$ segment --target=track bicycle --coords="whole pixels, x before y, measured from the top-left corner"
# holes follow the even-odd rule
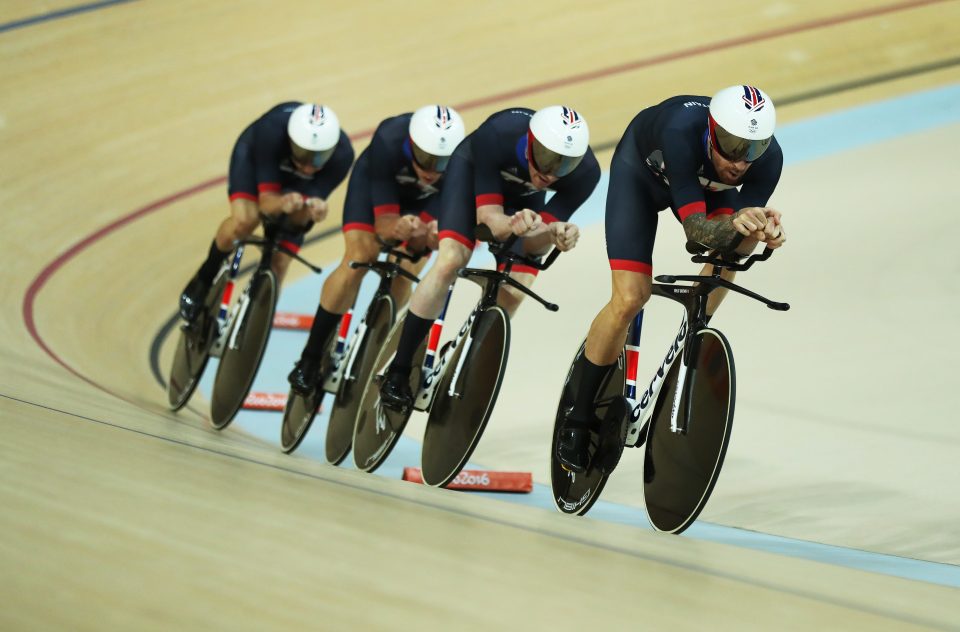
[[[706,504],[720,473],[732,430],[735,399],[735,367],[730,343],[719,330],[708,326],[707,301],[712,291],[722,288],[750,297],[777,311],[787,311],[790,305],[772,301],[720,277],[721,270],[742,271],[772,256],[769,247],[739,263],[691,242],[687,247],[693,262],[713,265],[710,275],[657,275],[651,294],[679,302],[686,312],[664,358],[645,390],[637,391],[637,370],[643,310],[638,313],[628,331],[627,341],[616,365],[606,374],[595,397],[587,471],[578,474],[563,468],[557,457],[557,446],[566,411],[572,406],[582,378],[576,370],[585,342],[580,346],[566,378],[556,414],[551,453],[551,482],[556,507],[563,513],[583,515],[594,505],[626,447],[645,447],[643,472],[645,509],[652,526],[660,531],[678,534],[691,525]],[[677,281],[695,283],[684,286]]]
[[[194,322],[182,324],[169,379],[168,398],[171,409],[178,410],[186,404],[196,387],[210,357],[220,358],[211,396],[211,422],[216,429],[225,429],[236,416],[248,394],[263,356],[270,333],[278,295],[278,282],[271,265],[274,253],[281,252],[302,263],[318,274],[322,270],[301,257],[281,239],[280,232],[265,221],[265,237],[238,240],[233,254],[227,258],[215,277],[200,314]],[[237,301],[230,305],[242,257],[247,245],[261,249],[261,256],[256,268]]]
[[[385,260],[366,263],[351,261],[349,267],[370,269],[380,276],[380,281],[361,321],[351,335],[352,308],[342,317],[339,329],[325,342],[318,382],[312,392],[305,396],[291,390],[286,404],[281,431],[281,445],[284,452],[290,453],[298,447],[306,435],[326,394],[334,394],[334,399],[327,427],[325,443],[325,457],[330,464],[338,466],[349,453],[352,445],[354,427],[363,387],[370,374],[375,359],[397,317],[397,303],[390,291],[393,280],[400,275],[415,283],[420,279],[400,266],[401,260],[417,263],[426,253],[410,254],[395,248],[395,244],[381,242],[381,252]]]
[[[482,296],[455,336],[438,351],[439,339],[453,287],[449,290],[443,311],[414,355],[410,383],[414,398],[412,409],[397,412],[382,406],[379,397],[380,385],[396,351],[403,327],[403,318],[399,319],[376,359],[374,369],[364,391],[354,431],[354,460],[358,469],[372,473],[387,458],[401,435],[413,410],[429,411],[422,449],[422,472],[424,484],[443,487],[454,479],[469,459],[480,439],[493,410],[506,369],[510,339],[510,320],[504,308],[496,303],[501,285],[508,285],[533,298],[550,311],[558,311],[558,306],[545,300],[509,276],[515,264],[519,264],[540,270],[549,268],[561,252],[555,248],[543,262],[510,250],[518,239],[515,234],[503,242],[495,241],[487,226],[479,225],[476,238],[487,242],[490,252],[501,259],[503,270],[464,268],[458,271],[458,276],[476,282],[482,288]]]

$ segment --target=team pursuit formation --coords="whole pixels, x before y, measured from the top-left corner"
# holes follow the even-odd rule
[[[391,453],[414,410],[428,413],[420,460],[423,483],[443,487],[456,480],[481,439],[504,380],[512,335],[511,318],[526,297],[542,304],[544,319],[560,308],[532,290],[535,279],[561,255],[574,258],[580,231],[573,218],[596,188],[601,175],[584,114],[570,107],[510,108],[492,114],[470,134],[456,109],[435,103],[383,120],[358,158],[334,111],[327,105],[285,101],[261,115],[239,134],[230,158],[228,184],[229,212],[219,226],[204,259],[179,298],[181,325],[168,382],[168,403],[176,411],[189,401],[211,356],[220,358],[211,396],[211,421],[217,429],[227,428],[247,398],[266,348],[283,278],[293,259],[320,273],[297,253],[308,231],[328,216],[328,197],[349,175],[342,216],[343,258],[324,282],[306,344],[288,376],[290,387],[279,440],[284,453],[299,447],[325,398],[330,411],[325,443],[326,460],[336,466],[351,454],[357,469],[373,473]],[[784,157],[775,136],[776,114],[772,100],[756,87],[738,84],[709,96],[679,95],[641,110],[629,124],[613,154],[605,210],[606,249],[611,273],[611,295],[590,324],[570,333],[580,339],[565,380],[555,385],[556,413],[549,454],[553,497],[560,512],[582,516],[596,502],[626,448],[643,448],[643,498],[650,522],[657,530],[679,534],[697,518],[718,479],[732,430],[737,388],[731,343],[710,321],[728,292],[742,294],[778,311],[790,308],[734,283],[735,275],[768,258],[786,241],[782,213],[767,206],[780,178]],[[638,375],[638,352],[644,312],[651,295],[671,299],[685,308],[678,332],[667,341],[665,358],[648,382]],[[702,266],[697,274],[653,275],[652,256],[660,212],[667,208],[682,225],[692,262]],[[461,277],[481,285],[481,299],[445,345],[438,344],[451,295]],[[253,247],[261,253],[249,282],[234,292],[243,251]],[[498,264],[491,269],[466,268],[478,241],[484,241]],[[356,305],[363,276],[372,270],[381,280],[369,303]],[[537,331],[516,331],[519,336],[538,336]]]

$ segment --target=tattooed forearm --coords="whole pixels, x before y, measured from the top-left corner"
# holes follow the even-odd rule
[[[732,216],[722,216],[715,220],[708,220],[704,214],[697,213],[687,217],[682,223],[688,240],[697,242],[709,248],[723,252],[729,251],[734,244],[734,240],[738,234],[731,221]]]

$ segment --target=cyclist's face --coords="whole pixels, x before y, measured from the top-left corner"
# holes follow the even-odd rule
[[[726,160],[722,155],[711,146],[709,148],[711,161],[719,177],[724,184],[732,185],[739,184],[751,164],[745,160],[735,161]]]
[[[295,157],[291,157],[292,162],[297,171],[307,176],[311,176],[318,172],[319,168],[314,166],[308,162],[301,162]]]
[[[559,178],[554,175],[544,175],[535,168],[532,160],[528,160],[529,173],[531,180],[531,184],[536,188],[541,190],[547,188],[556,182]]]
[[[442,173],[437,171],[427,170],[423,169],[415,160],[410,162],[418,178],[424,185],[432,185],[438,181],[441,177]]]

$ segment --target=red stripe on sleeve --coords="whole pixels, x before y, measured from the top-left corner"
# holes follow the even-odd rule
[[[421,211],[419,215],[420,220],[425,223],[429,223],[435,220],[435,218],[425,211]]]
[[[370,232],[372,233],[375,232],[374,226],[364,223],[359,222],[350,223],[344,224],[342,228],[342,232],[347,232],[355,230],[360,230]]]
[[[615,270],[635,272],[647,275],[652,277],[652,264],[629,260],[621,259],[610,259],[610,266],[611,270]]]
[[[707,219],[710,220],[714,219],[716,217],[721,216],[732,215],[735,211],[731,208],[719,208],[707,214]]]
[[[374,206],[374,213],[375,217],[380,217],[384,215],[394,215],[400,213],[400,204],[384,204],[386,205]]]
[[[237,199],[243,199],[256,202],[259,201],[257,197],[251,194],[243,192],[239,192],[230,194],[229,199],[231,202]]]
[[[706,206],[704,201],[696,201],[683,206],[677,212],[681,221],[683,221],[690,216],[697,213],[706,213]]]
[[[266,183],[258,183],[258,191],[261,193],[267,192],[270,193],[279,193],[281,189],[280,184],[278,183],[264,182]]]
[[[549,224],[559,221],[556,217],[549,213],[545,212],[541,212],[540,215],[544,223]]]
[[[285,240],[280,240],[280,245],[285,247],[294,253],[298,253],[300,249],[300,246],[292,242]]]
[[[455,231],[449,230],[445,230],[439,232],[438,238],[439,240],[448,239],[453,239],[461,243],[472,250],[475,246],[475,240],[466,237]]]
[[[502,194],[484,194],[476,196],[476,208],[487,205],[498,205],[503,206],[504,198]]]

